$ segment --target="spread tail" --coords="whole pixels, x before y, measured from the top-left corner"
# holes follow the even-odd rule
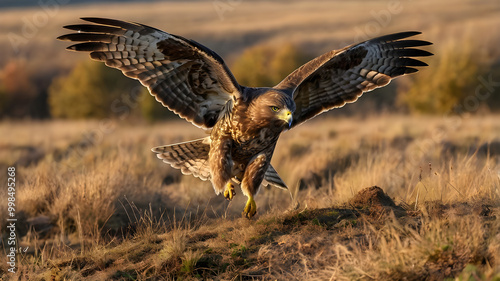
[[[211,176],[210,171],[210,167],[208,161],[208,156],[210,148],[210,137],[206,137],[201,139],[169,145],[152,148],[153,152],[157,153],[157,157],[163,160],[163,162],[170,164],[173,168],[180,169],[183,174],[188,175],[192,174],[192,175],[201,179],[202,180],[210,180]]]
[[[277,172],[272,166],[273,165],[269,165],[264,177],[263,185],[266,185],[266,183],[279,188],[284,189],[288,189],[287,185],[286,185]]]

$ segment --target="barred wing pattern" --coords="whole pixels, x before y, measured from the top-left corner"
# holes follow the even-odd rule
[[[432,44],[430,42],[418,40],[399,40],[419,34],[421,32],[403,32],[375,38],[337,51],[332,51],[316,58],[297,69],[288,76],[274,88],[284,90],[293,95],[296,107],[293,117],[292,127],[298,125],[319,114],[334,108],[342,107],[347,103],[355,102],[363,93],[388,84],[392,79],[401,75],[417,72],[418,70],[412,67],[427,66],[424,62],[412,58],[432,55],[432,53],[422,50],[413,48]]]
[[[83,24],[64,26],[67,29],[79,32],[60,36],[59,40],[82,42],[68,47],[69,50],[89,52],[92,59],[105,62],[107,66],[119,69],[127,76],[139,80],[157,100],[181,117],[191,122],[195,125],[207,129],[213,127],[225,109],[229,101],[240,96],[241,91],[240,87],[224,62],[217,54],[197,42],[141,24],[101,18],[81,18],[94,24]]]

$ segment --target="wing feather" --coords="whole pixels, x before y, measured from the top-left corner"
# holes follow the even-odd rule
[[[241,96],[241,88],[222,59],[214,52],[197,42],[144,25],[136,23],[103,18],[81,18],[94,24],[81,24],[64,26],[65,28],[79,32],[61,36],[57,39],[67,41],[80,42],[68,47],[69,50],[89,52],[92,59],[105,62],[107,66],[119,69],[128,77],[139,80],[159,102],[183,118],[202,128],[211,128],[222,114],[229,100]]]
[[[292,95],[296,104],[296,109],[294,113],[292,127],[302,123],[321,113],[355,101],[365,92],[387,85],[393,78],[418,71],[417,67],[427,66],[427,64],[411,57],[423,57],[433,55],[428,51],[412,48],[430,45],[430,42],[418,40],[401,40],[421,33],[419,32],[402,32],[376,38],[338,50],[331,51],[310,61],[293,72],[275,87]]]

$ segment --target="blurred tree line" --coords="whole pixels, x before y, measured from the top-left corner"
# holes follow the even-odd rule
[[[481,53],[482,48],[476,46],[469,40],[462,40],[450,39],[442,45],[428,61],[429,66],[415,75],[410,75],[408,79],[399,84],[398,104],[405,107],[412,113],[437,114],[452,114],[473,113],[479,110],[496,111],[500,110],[500,61],[495,62],[495,58],[486,53]]]
[[[48,115],[48,109],[46,105],[47,91],[38,87],[37,86],[37,75],[29,69],[28,64],[25,60],[10,60],[0,71],[0,117],[24,118],[22,117],[42,118]]]
[[[48,82],[36,71],[29,69],[28,62],[21,60],[12,60],[0,70],[0,117],[19,118],[91,118],[122,117],[126,114],[151,121],[162,119],[171,118],[175,115],[158,103],[139,82],[123,76],[120,71],[106,67],[102,62],[85,61],[78,64],[68,73],[55,75],[55,78]],[[375,113],[382,108],[389,108],[393,111],[430,114],[459,114],[465,111],[473,112],[479,109],[500,110],[500,65],[486,55],[478,55],[474,46],[469,42],[451,41],[433,52],[437,55],[425,60],[430,65],[415,75],[411,75],[406,79],[399,79],[389,87],[385,87],[372,94],[365,95],[361,100],[369,106],[360,110],[355,107],[347,107],[366,113],[365,109]],[[240,84],[247,86],[274,86],[291,72],[314,56],[292,45],[274,46],[261,44],[249,48],[240,55],[230,67]]]
[[[108,68],[104,63],[91,61],[85,61],[76,65],[68,75],[55,78],[49,88],[49,97],[48,101],[52,116],[56,118],[68,118],[72,119],[87,118],[126,117],[133,116],[138,119],[142,115],[145,119],[152,121],[158,119],[173,117],[173,113],[166,109],[151,96],[145,87],[144,87],[137,81],[126,77],[117,69]]]

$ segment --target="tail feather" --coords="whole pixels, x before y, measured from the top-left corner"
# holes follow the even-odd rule
[[[210,168],[208,161],[208,157],[210,146],[210,137],[200,139],[176,144],[175,144],[156,147],[151,150],[157,154],[157,157],[163,160],[163,162],[170,164],[173,168],[180,169],[183,174],[188,175],[192,174],[192,175],[205,181],[211,179]]]
[[[264,182],[262,183],[265,187],[266,183],[279,188],[284,189],[288,189],[287,185],[286,185],[277,172],[272,166],[273,165],[269,165],[264,177]]]

